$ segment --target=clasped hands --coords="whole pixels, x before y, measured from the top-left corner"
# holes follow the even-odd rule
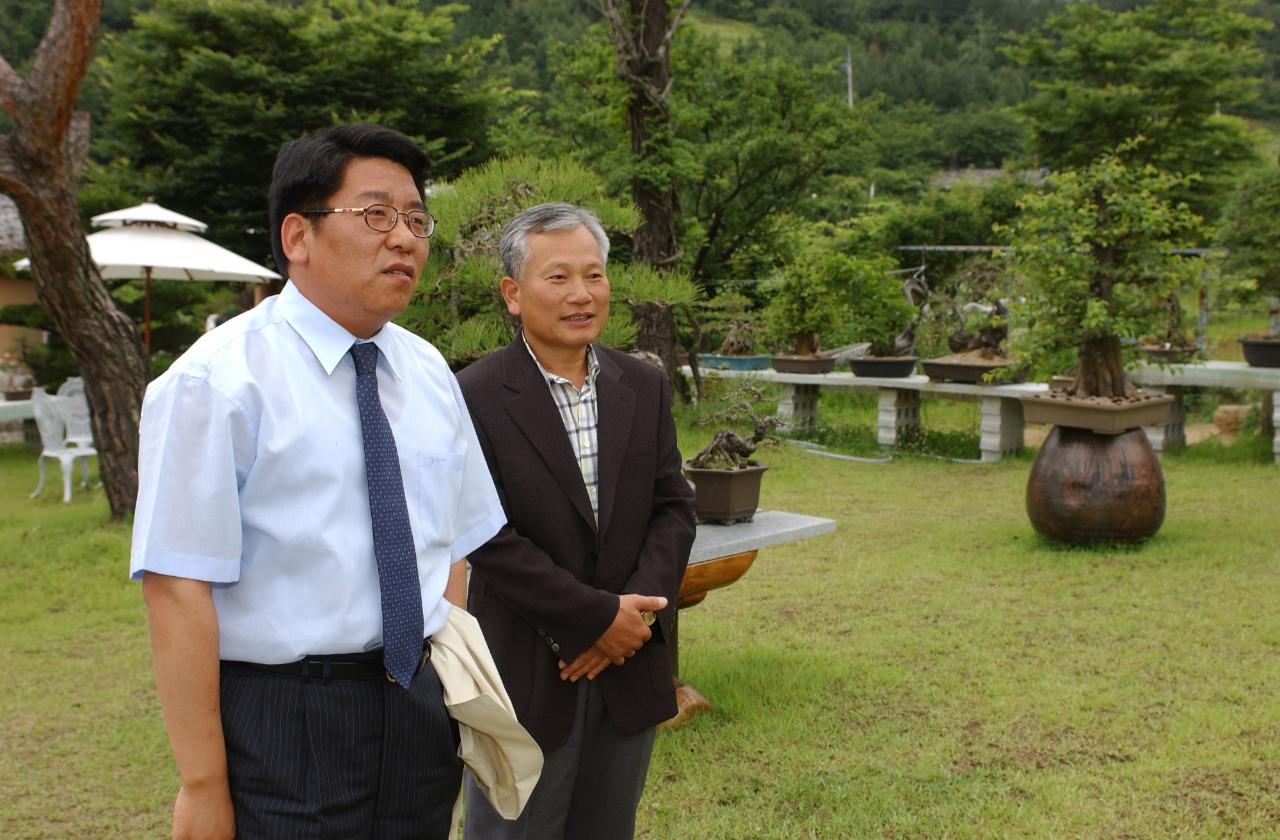
[[[666,607],[668,599],[662,596],[650,596],[634,594],[619,595],[619,605],[617,613],[612,623],[602,636],[570,663],[559,661],[560,679],[574,682],[583,677],[592,680],[610,665],[621,665],[652,637],[652,632],[642,616],[640,611],[658,611]]]

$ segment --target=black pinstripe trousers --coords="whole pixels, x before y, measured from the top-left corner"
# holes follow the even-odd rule
[[[224,661],[221,671],[221,708],[229,776],[238,840],[299,840],[420,838],[442,840],[448,836],[452,809],[461,781],[462,764],[457,756],[457,725],[447,714],[438,677],[428,659],[408,690],[384,680],[325,680],[278,674]]]

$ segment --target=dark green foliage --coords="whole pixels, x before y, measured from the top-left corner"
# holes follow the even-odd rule
[[[914,199],[879,200],[852,222],[844,234],[850,247],[863,251],[895,254],[902,267],[926,266],[926,275],[932,289],[943,287],[975,254],[962,252],[933,252],[910,250],[910,246],[969,245],[997,245],[1006,243],[1006,235],[996,231],[994,226],[1010,224],[1019,214],[1018,200],[1034,187],[1014,174],[994,179],[983,186],[961,181],[949,189],[931,188]]]
[[[1026,299],[1015,308],[1015,322],[1026,328],[1012,343],[1015,357],[1029,366],[1032,374],[1045,380],[1059,372],[1063,351],[1080,348],[1080,376],[1085,396],[1119,396],[1118,371],[1095,370],[1096,361],[1084,348],[1117,339],[1137,339],[1162,332],[1168,320],[1162,303],[1198,277],[1199,262],[1173,253],[1198,235],[1200,220],[1186,206],[1167,199],[1180,180],[1153,167],[1126,164],[1123,158],[1112,154],[1083,169],[1058,173],[1053,177],[1051,189],[1024,197],[1024,211],[1010,232],[1013,247],[1007,256]],[[1136,361],[1137,347],[1124,350],[1124,361]],[[1094,380],[1101,380],[1100,390],[1093,387]]]
[[[111,167],[126,167],[138,173],[131,188],[134,193],[150,192],[160,203],[209,222],[209,238],[262,264],[269,261],[265,194],[276,152],[283,141],[331,124],[363,120],[390,125],[421,143],[431,157],[433,178],[449,178],[489,154],[488,121],[502,98],[483,71],[489,42],[474,39],[451,45],[455,17],[462,7],[448,6],[424,14],[409,0],[309,0],[288,5],[261,0],[160,0],[153,10],[137,16],[133,30],[107,40],[99,68],[110,106],[94,152],[107,168],[90,170],[90,186],[100,189],[99,176],[112,183]]]
[[[764,314],[768,336],[780,352],[810,353],[820,349],[821,336],[830,334],[845,318],[846,301],[836,290],[845,257],[816,246],[807,250],[794,262],[784,268],[770,289],[771,301]]]
[[[1085,2],[1072,4],[1048,22],[1044,32],[1026,36],[1006,52],[1036,72],[1035,94],[1020,106],[1030,125],[1035,149],[1041,163],[1056,169],[1084,167],[1104,154],[1115,153],[1129,138],[1144,137],[1150,142],[1126,146],[1124,154],[1135,165],[1153,164],[1163,170],[1184,175],[1199,174],[1204,180],[1180,195],[1202,211],[1213,206],[1226,174],[1253,154],[1241,121],[1229,115],[1257,92],[1255,73],[1262,59],[1254,40],[1267,24],[1246,13],[1253,0],[1154,0],[1131,11],[1113,12]]]
[[[829,284],[845,303],[847,315],[834,343],[870,342],[870,355],[894,356],[894,342],[916,315],[916,310],[903,293],[902,277],[889,273],[895,264],[891,257],[856,257],[837,252],[824,260],[824,270]]]
[[[1273,295],[1280,295],[1280,165],[1270,163],[1247,173],[1241,178],[1225,209],[1220,229],[1222,245],[1228,249],[1227,262],[1229,269],[1238,272],[1255,281],[1261,291]]]
[[[472,0],[465,4],[466,12],[456,18],[455,37],[461,41],[471,38],[487,38],[500,33],[501,38],[488,56],[492,67],[506,74],[515,87],[534,90],[547,90],[552,84],[552,55],[565,45],[577,43],[594,17],[579,0]]]
[[[660,158],[641,161],[629,154],[623,89],[614,74],[612,52],[600,29],[593,29],[593,39],[559,58],[548,118],[530,126],[516,139],[521,147],[547,154],[567,147],[575,158],[608,175],[610,191],[623,192],[634,175],[654,177],[661,172],[675,175],[683,208],[680,239],[692,278],[712,292],[730,277],[762,276],[776,268],[789,214],[803,212],[836,171],[857,170],[866,154],[865,109],[851,111],[837,100],[823,99],[814,88],[810,73],[794,61],[747,52],[727,60],[718,53],[718,43],[692,29],[680,29],[672,52],[676,82],[671,95],[675,134]]]
[[[780,250],[779,240],[787,233],[786,216],[804,210],[814,192],[823,188],[829,172],[857,170],[868,138],[864,108],[855,110],[816,95],[807,70],[789,59],[743,56],[731,61],[717,60],[712,45],[691,36],[679,43],[675,73],[683,81],[674,104],[677,133],[694,161],[693,174],[682,184],[681,195],[685,216],[681,238],[694,280],[708,286],[730,276],[758,276],[770,267],[770,253]]]

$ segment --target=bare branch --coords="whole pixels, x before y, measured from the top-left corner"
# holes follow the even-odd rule
[[[38,49],[29,82],[46,109],[38,123],[40,133],[45,140],[60,141],[70,125],[79,88],[91,62],[99,31],[102,0],[56,0],[49,27]],[[29,125],[34,126],[38,121],[31,121]]]
[[[671,41],[674,37],[691,3],[691,0],[684,0],[673,16],[671,22],[658,47],[660,52],[668,49]]]
[[[18,93],[23,84],[23,80],[12,68],[4,58],[0,55],[0,109],[12,116],[16,116],[18,109]]]
[[[11,134],[0,135],[0,191],[13,195],[27,192],[23,183],[23,174],[17,165],[11,147],[12,141]]]

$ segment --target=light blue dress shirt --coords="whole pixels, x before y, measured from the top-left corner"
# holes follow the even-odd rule
[[[146,571],[212,582],[219,624],[221,658],[272,664],[294,661],[306,655],[359,652],[381,645],[381,610],[355,386],[355,366],[348,352],[355,338],[307,300],[290,281],[281,293],[205,335],[147,388],[142,414],[138,496],[132,544],[131,577],[139,580]],[[378,372],[381,401],[396,439],[416,549],[426,636],[444,626],[450,605],[442,598],[450,567],[495,534],[506,520],[459,387],[440,353],[426,341],[391,323],[371,339],[380,349]]]

